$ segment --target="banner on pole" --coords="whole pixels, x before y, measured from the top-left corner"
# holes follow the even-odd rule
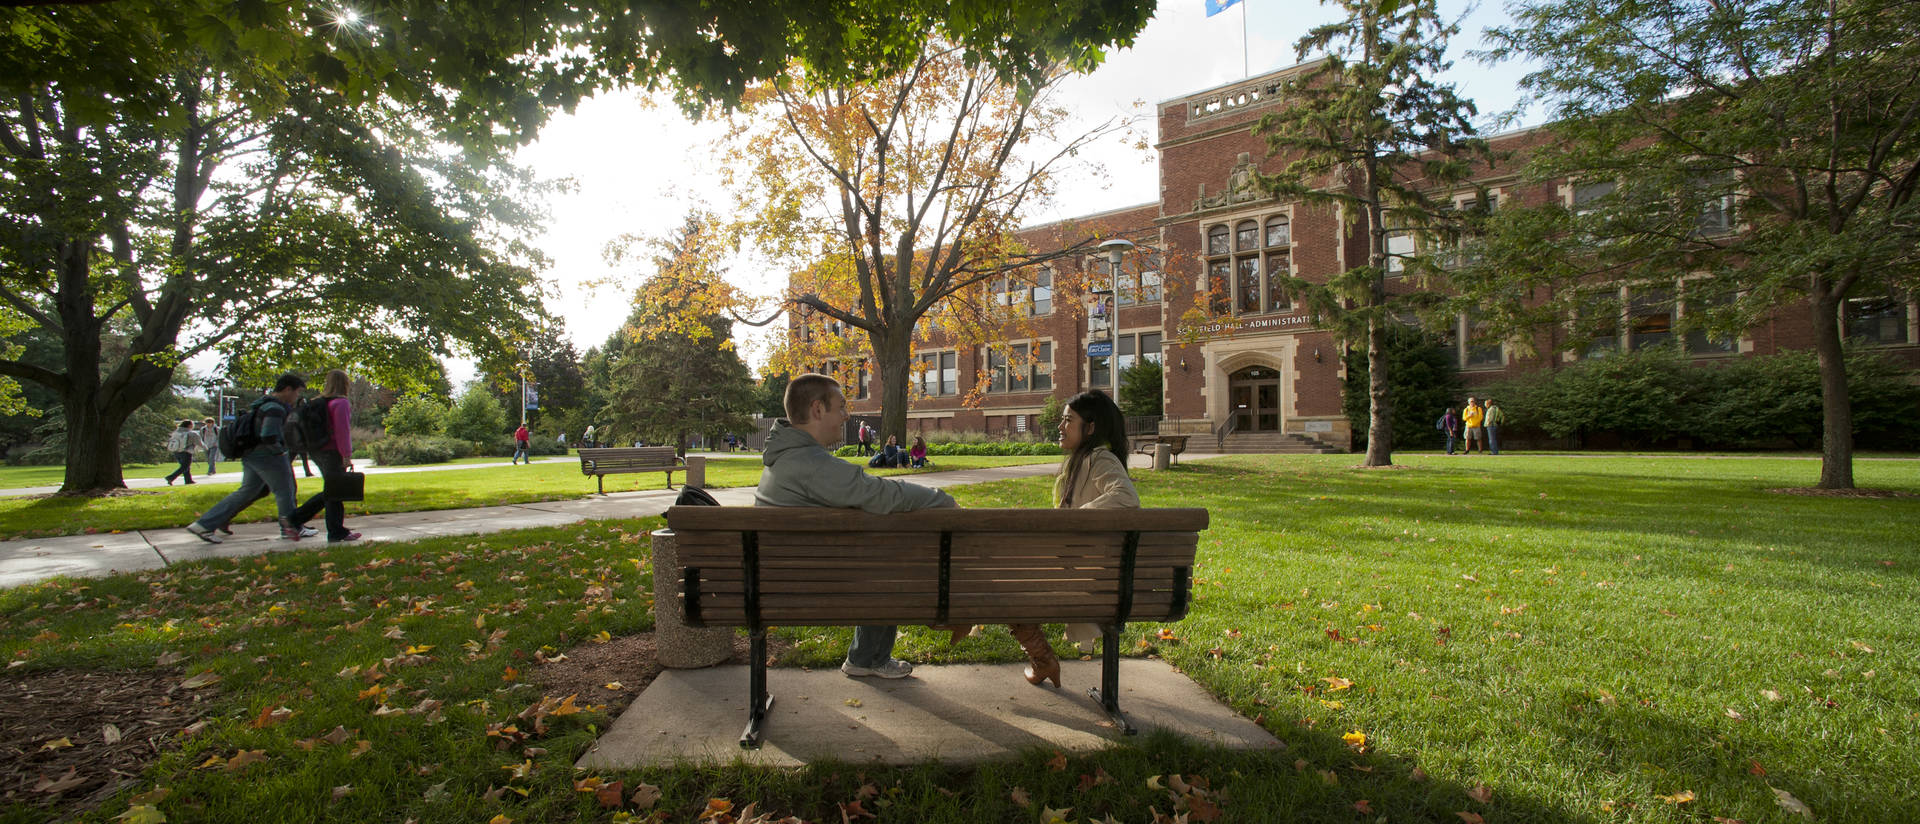
[[[1205,0],[1206,16],[1212,17],[1241,2],[1241,0]]]

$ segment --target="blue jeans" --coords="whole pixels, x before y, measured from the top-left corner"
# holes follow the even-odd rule
[[[1491,454],[1496,455],[1500,454],[1498,437],[1499,427],[1490,425],[1485,427],[1486,439],[1486,445]]]
[[[1455,447],[1457,436],[1455,432],[1451,430],[1445,430],[1446,450],[1446,454],[1455,454]]]
[[[513,464],[517,464],[524,459],[530,464],[530,458],[528,455],[528,446],[523,442],[518,442],[512,459]]]
[[[208,447],[204,450],[208,466],[206,474],[211,475],[216,473],[216,459],[219,453],[216,447]]]
[[[875,668],[890,661],[897,634],[897,626],[855,626],[853,640],[846,657],[847,662],[858,667]]]
[[[214,529],[228,524],[259,497],[263,489],[270,490],[276,501],[278,518],[285,522],[290,519],[295,509],[295,482],[287,454],[263,447],[253,450],[242,457],[242,479],[239,488],[221,500],[196,521],[205,529]]]
[[[184,476],[188,484],[194,483],[191,472],[193,460],[192,453],[185,451],[171,453],[178,464],[178,468],[166,477],[169,484],[177,477]]]

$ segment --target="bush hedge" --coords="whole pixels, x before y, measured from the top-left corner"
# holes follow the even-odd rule
[[[1062,454],[1058,444],[1042,442],[1010,441],[992,441],[976,442],[947,441],[928,443],[929,456],[997,456],[1058,455]],[[859,455],[859,446],[847,445],[836,450],[834,454],[843,457],[854,457]],[[882,448],[876,445],[876,452]]]
[[[1823,414],[1816,354],[1804,351],[1696,364],[1669,350],[1658,349],[1586,361],[1568,368],[1529,374],[1483,387],[1473,394],[1494,396],[1507,414],[1509,429],[1580,441],[1599,435],[1613,435],[1628,447],[1676,444],[1685,439],[1694,448],[1818,447],[1822,438]],[[1920,389],[1909,381],[1904,367],[1872,351],[1849,352],[1847,368],[1857,448],[1912,449],[1920,446]]]
[[[467,441],[453,438],[433,436],[389,436],[369,445],[368,452],[379,465],[387,466],[441,463],[473,455],[473,445]]]

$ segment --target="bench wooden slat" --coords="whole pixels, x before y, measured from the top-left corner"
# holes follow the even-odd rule
[[[964,597],[996,597],[1001,595],[1040,596],[1055,595],[1065,598],[1089,592],[1111,598],[1118,590],[1118,578],[1102,580],[1081,579],[957,582],[949,589],[950,599],[957,600]],[[835,599],[817,599],[829,604],[847,590],[844,581],[836,587],[833,581],[782,581],[762,583],[760,590],[763,596],[779,595],[787,597],[818,596],[823,593],[834,594]],[[924,600],[927,595],[937,593],[937,583],[901,579],[874,583],[885,588],[885,594],[896,594]],[[739,596],[744,592],[743,581],[718,581],[702,578],[701,598]],[[1135,580],[1134,589],[1135,594],[1171,591],[1175,578],[1170,574],[1147,581]]]
[[[1146,532],[1195,532],[1206,529],[1210,521],[1206,508],[1168,508],[1112,510],[1047,510],[1045,519],[1035,519],[1036,509],[970,509],[948,508],[917,511],[906,517],[821,508],[674,506],[667,510],[668,524],[678,532],[720,531],[855,532],[943,532],[965,533],[998,532],[1032,533],[1137,531]]]

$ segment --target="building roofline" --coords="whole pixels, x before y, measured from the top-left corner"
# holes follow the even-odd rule
[[[1161,203],[1157,200],[1091,213],[1071,216],[1043,223],[1021,226],[1015,231],[1024,232],[1062,225],[1072,222],[1081,222],[1116,215],[1122,213],[1151,207],[1157,211]]]
[[[1262,74],[1239,79],[1203,89],[1188,92],[1161,100],[1156,103],[1156,108],[1197,97],[1268,79],[1283,74],[1296,73],[1300,70],[1328,60],[1327,55],[1317,58],[1272,70]]]

